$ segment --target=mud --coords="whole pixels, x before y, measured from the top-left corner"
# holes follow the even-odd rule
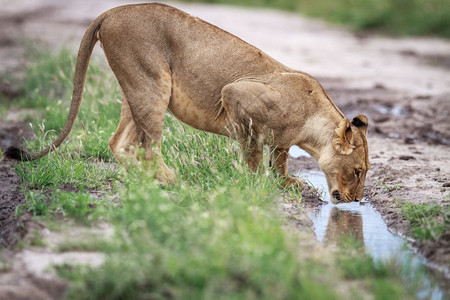
[[[10,161],[0,160],[0,222],[1,226],[0,231],[0,247],[10,247],[15,245],[18,239],[24,236],[27,231],[29,219],[29,217],[25,215],[18,219],[15,216],[16,207],[24,202],[24,197],[19,188],[19,178],[14,171]],[[28,128],[22,123],[13,122],[6,124],[0,121],[0,149],[2,152],[9,146],[22,143],[23,138],[30,138],[33,136]]]
[[[45,227],[41,224],[32,220],[31,216],[25,213],[19,217],[15,216],[16,208],[25,202],[24,194],[20,191],[19,182],[19,178],[14,171],[11,161],[0,160],[0,253],[1,270],[0,273],[0,299],[57,299],[62,296],[61,287],[65,285],[62,281],[34,276],[27,272],[24,272],[26,266],[17,260],[17,256],[15,250],[15,246],[33,231],[39,232]],[[24,123],[14,121],[10,120],[7,124],[0,120],[0,148],[2,152],[9,146],[14,145],[20,145],[24,138],[32,138],[33,136],[29,129]],[[7,101],[4,97],[1,101]]]
[[[450,122],[447,121],[450,114],[450,93],[435,96],[419,94],[409,95],[401,92],[388,89],[381,85],[374,85],[374,87],[366,89],[357,89],[344,87],[338,82],[331,80],[323,79],[321,81],[340,109],[349,117],[356,115],[362,112],[367,115],[372,122],[369,130],[371,135],[377,134],[386,138],[393,138],[407,144],[421,143],[441,145],[450,145]]]

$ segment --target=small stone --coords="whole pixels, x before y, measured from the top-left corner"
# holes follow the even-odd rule
[[[402,160],[414,160],[415,158],[415,157],[408,155],[403,155],[399,156],[399,159]]]
[[[450,182],[446,182],[441,186],[445,188],[450,187]]]
[[[406,137],[404,140],[404,143],[407,144],[413,144],[415,143],[414,139],[410,137]]]
[[[383,89],[383,90],[387,88],[381,83],[377,83],[374,85],[374,89]]]

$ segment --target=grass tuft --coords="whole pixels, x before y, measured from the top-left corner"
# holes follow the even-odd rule
[[[437,240],[444,234],[450,232],[450,206],[441,206],[429,204],[412,204],[408,202],[401,204],[402,213],[409,222],[409,224],[413,237],[422,240]]]

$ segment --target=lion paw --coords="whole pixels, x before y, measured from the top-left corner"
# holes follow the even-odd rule
[[[288,177],[284,179],[283,178],[282,186],[286,188],[292,188],[296,189],[303,190],[304,185],[303,184],[299,179],[292,177]]]
[[[167,166],[163,165],[164,166],[161,166],[156,175],[157,180],[161,182],[161,184],[165,185],[169,185],[175,182],[176,181],[176,177],[174,172],[169,168]]]

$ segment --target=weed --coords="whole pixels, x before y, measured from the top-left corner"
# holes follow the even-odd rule
[[[437,240],[445,233],[450,231],[450,206],[440,206],[429,204],[412,204],[407,202],[399,205],[401,205],[402,213],[409,222],[409,225],[413,236],[420,240]]]
[[[71,192],[65,192],[58,190],[51,191],[50,189],[45,192],[38,190],[26,190],[25,195],[25,204],[17,206],[15,213],[16,218],[23,214],[24,211],[28,211],[34,216],[42,216],[59,215],[72,218],[77,221],[83,223],[87,223],[97,218],[97,216],[94,212],[97,205],[102,204],[102,200],[92,199],[88,193],[81,192],[77,193]]]
[[[388,184],[383,181],[378,183],[381,187],[385,188],[388,192],[391,192],[400,188],[401,187],[399,183]]]
[[[375,299],[405,299],[412,296],[417,286],[411,285],[409,291],[405,290],[400,279],[401,275],[401,268],[396,261],[376,261],[369,255],[364,252],[364,247],[359,240],[351,236],[344,237],[339,244],[339,252],[337,256],[336,261],[339,270],[344,277],[350,280],[362,281],[362,286],[373,294]],[[421,273],[416,275],[423,275]]]
[[[88,193],[82,191],[77,193],[71,192],[55,191],[52,196],[52,211],[74,219],[79,222],[87,222],[96,217],[93,213],[96,206],[102,202],[101,200],[96,200],[90,197]]]
[[[113,242],[107,241],[100,237],[96,236],[94,237],[87,237],[82,240],[68,241],[58,244],[57,249],[58,252],[78,251],[95,252],[102,251],[107,251],[113,246],[111,246]]]
[[[47,215],[48,211],[48,201],[44,194],[40,191],[36,191],[28,190],[25,195],[26,196],[25,209],[29,212],[34,216],[43,216]]]
[[[46,244],[41,232],[40,231],[35,229],[36,230],[33,230],[30,241],[29,242],[31,246],[40,247],[42,247],[46,245]]]
[[[7,272],[13,269],[13,264],[10,258],[6,255],[5,254],[4,249],[0,250],[0,274],[4,272]]]

